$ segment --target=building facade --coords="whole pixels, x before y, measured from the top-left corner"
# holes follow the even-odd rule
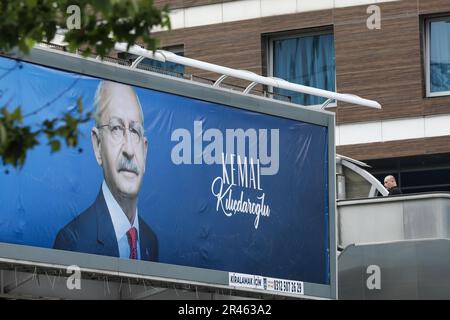
[[[404,192],[450,191],[450,0],[271,0],[161,0],[155,2],[158,6],[169,5],[173,30],[157,32],[162,48],[180,53],[187,57],[260,74],[342,93],[350,93],[378,101],[382,106],[381,110],[355,106],[340,102],[332,104],[328,110],[336,112],[336,152],[366,162],[372,166],[371,172],[381,180],[385,174],[394,174]],[[270,88],[256,87],[257,91],[273,92],[276,97],[314,108],[324,101],[318,98]],[[176,70],[215,81],[220,75],[186,67]],[[227,78],[228,83],[245,87],[249,83]]]

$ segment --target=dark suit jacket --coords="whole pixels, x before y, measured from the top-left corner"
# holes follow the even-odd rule
[[[401,190],[399,190],[401,189],[397,187],[393,187],[389,192],[389,195],[395,195],[402,194]]]
[[[119,257],[119,250],[112,221],[101,189],[95,201],[88,209],[87,209],[59,231],[56,237],[53,248],[56,249]],[[158,261],[158,245],[156,236],[149,226],[139,217],[140,256],[141,260],[154,261]]]

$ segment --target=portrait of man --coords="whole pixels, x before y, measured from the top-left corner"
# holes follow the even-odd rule
[[[391,175],[389,175],[384,178],[384,184],[385,188],[389,191],[389,196],[394,195],[402,194],[402,193],[401,189],[397,186],[397,183],[395,177]]]
[[[142,183],[145,169],[148,145],[148,141],[145,135],[143,113],[139,100],[134,90],[131,86],[109,81],[101,81],[97,89],[94,100],[95,124],[91,131],[91,139],[96,160],[98,164],[102,169],[104,178],[99,192],[94,202],[85,210],[60,230],[57,235],[53,247],[57,249],[111,256],[123,258],[153,261],[158,261],[158,244],[155,234],[139,215],[138,208],[138,196]]]

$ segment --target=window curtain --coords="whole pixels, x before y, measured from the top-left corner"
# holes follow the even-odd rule
[[[446,21],[438,21],[430,23],[430,91],[435,92],[450,91],[450,19]]]
[[[279,78],[295,83],[331,91],[335,91],[335,63],[334,40],[333,34],[323,34],[319,35],[309,36],[276,40],[273,41],[273,76]],[[274,88],[274,92],[283,95],[292,97],[292,102],[304,105],[314,105],[323,103],[326,99],[319,97],[303,94],[282,89]]]

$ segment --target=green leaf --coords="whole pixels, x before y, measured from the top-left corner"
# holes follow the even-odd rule
[[[32,49],[36,43],[36,42],[33,38],[27,37],[25,39],[25,45],[29,48],[27,49]]]
[[[60,150],[61,146],[61,145],[60,141],[56,140],[51,140],[50,139],[49,144],[51,147],[51,149],[52,153]]]
[[[37,0],[26,0],[27,5],[31,10],[31,8],[36,6],[37,2]]]
[[[5,127],[1,122],[0,125],[0,146],[3,146],[7,140],[7,133]]]
[[[45,121],[44,119],[43,125],[46,129],[51,130],[52,130],[56,121],[56,119],[48,120],[47,118]]]
[[[77,102],[77,110],[79,114],[80,112],[80,115],[83,111],[83,106],[82,97],[78,97]]]
[[[10,119],[14,121],[22,122],[22,117],[21,108],[19,107],[17,107],[10,115],[11,118]]]

